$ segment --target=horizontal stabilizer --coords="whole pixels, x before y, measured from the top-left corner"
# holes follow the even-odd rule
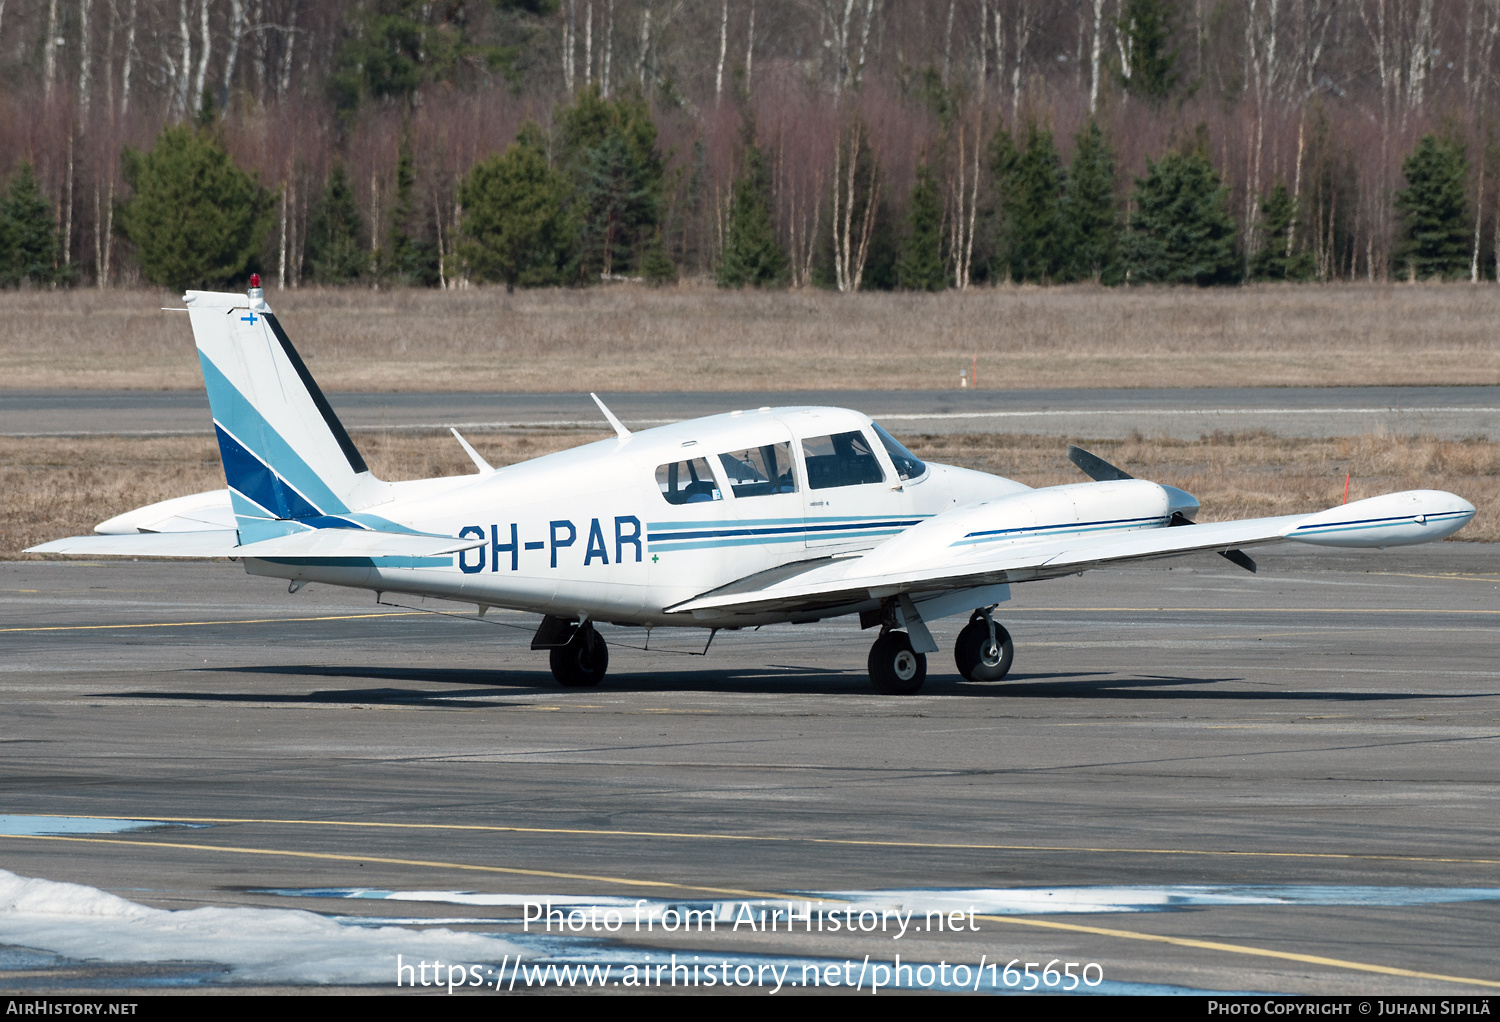
[[[485,539],[458,540],[450,537],[349,529],[319,529],[300,532],[241,546],[234,530],[174,533],[146,533],[71,537],[32,547],[25,552],[93,557],[234,558],[280,558],[313,557],[323,558],[426,557],[442,556],[484,545]]]
[[[440,536],[385,532],[376,530],[316,529],[264,540],[236,548],[235,556],[250,558],[316,557],[321,558],[362,558],[392,556],[403,557],[437,557],[483,546],[489,541],[484,538],[463,540]]]
[[[26,553],[35,553],[93,557],[212,558],[237,556],[238,536],[233,528],[208,531],[116,534],[77,536],[57,540],[27,549]]]

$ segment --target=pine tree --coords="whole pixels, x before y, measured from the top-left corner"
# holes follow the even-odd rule
[[[0,286],[14,287],[25,281],[42,285],[58,281],[59,248],[53,211],[38,187],[30,164],[23,162],[11,181],[8,196],[0,206]]]
[[[460,201],[464,210],[463,239],[458,250],[478,280],[505,281],[509,292],[518,284],[536,286],[559,283],[575,229],[564,207],[569,188],[566,177],[548,165],[539,129],[528,124],[507,151],[476,164],[460,187]]]
[[[414,199],[415,177],[415,163],[409,135],[404,133],[398,151],[395,200],[392,208],[388,247],[381,270],[399,282],[414,286],[434,286],[440,281],[436,244],[426,233],[427,218],[420,213]]]
[[[181,124],[164,129],[152,150],[144,153],[127,147],[123,155],[125,180],[134,193],[120,208],[117,218],[122,232],[138,249],[143,272],[152,283],[177,289],[224,284],[248,273],[272,224],[275,195],[259,185],[257,178],[237,167],[214,135]]]
[[[1467,272],[1470,266],[1472,230],[1464,196],[1467,162],[1464,145],[1457,140],[1445,139],[1430,134],[1423,137],[1403,165],[1403,173],[1409,186],[1395,195],[1395,205],[1403,218],[1402,237],[1395,253],[1394,264],[1415,277],[1457,277]]]
[[[897,271],[900,284],[904,289],[938,291],[946,286],[947,276],[942,253],[942,205],[931,168],[924,162],[918,166],[908,208],[908,233],[903,245]]]
[[[368,268],[369,258],[367,249],[360,240],[363,228],[355,200],[342,163],[336,163],[310,217],[306,251],[307,262],[311,277],[320,283],[341,284],[356,281]]]
[[[1261,218],[1257,230],[1263,240],[1262,247],[1251,258],[1249,272],[1250,279],[1265,281],[1279,280],[1302,281],[1311,279],[1315,271],[1313,254],[1305,248],[1289,251],[1293,225],[1297,221],[1298,205],[1284,184],[1278,181],[1270,194],[1261,199]]]
[[[996,151],[1001,157],[993,169],[1001,191],[1000,207],[1004,236],[1004,259],[1012,279],[1018,282],[1047,280],[1058,276],[1063,265],[1063,234],[1062,203],[1063,174],[1051,133],[1033,122],[1028,125],[1024,147],[1017,151],[1002,144]]]
[[[1119,283],[1121,275],[1118,263],[1119,218],[1115,200],[1115,170],[1112,150],[1097,123],[1091,119],[1076,135],[1074,157],[1068,174],[1063,204],[1063,216],[1067,240],[1065,277],[1076,280],[1095,280],[1107,284]]]
[[[1179,31],[1180,20],[1175,0],[1124,0],[1118,24],[1129,58],[1129,68],[1121,68],[1124,85],[1131,93],[1159,103],[1170,95],[1180,79],[1175,67],[1181,50],[1173,45]]]
[[[1236,282],[1240,277],[1240,264],[1235,254],[1237,227],[1227,210],[1228,192],[1208,159],[1206,139],[1201,131],[1196,145],[1186,151],[1169,153],[1158,163],[1147,160],[1147,177],[1136,180],[1130,229],[1122,244],[1122,258],[1130,282],[1214,284]]]
[[[641,263],[661,231],[660,208],[665,186],[665,169],[656,145],[658,132],[647,103],[638,95],[628,94],[605,100],[596,84],[580,93],[574,105],[557,111],[559,138],[557,166],[571,181],[574,201],[578,204],[576,263],[577,278],[586,281],[598,279],[598,274],[644,273]]]
[[[788,259],[776,236],[771,211],[770,175],[761,150],[751,142],[747,147],[745,173],[736,183],[730,214],[724,254],[717,276],[720,287],[731,287],[779,285],[786,279]]]

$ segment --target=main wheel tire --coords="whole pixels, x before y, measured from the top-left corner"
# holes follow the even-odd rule
[[[607,671],[609,658],[607,644],[592,625],[586,622],[579,627],[566,645],[552,649],[550,653],[550,666],[556,680],[565,687],[596,687],[603,679]]]
[[[916,693],[924,684],[926,671],[926,656],[915,651],[906,632],[892,631],[881,635],[872,646],[868,660],[869,677],[876,691],[885,695],[907,695]]]
[[[999,624],[995,624],[996,648],[991,648],[988,622],[981,617],[972,621],[959,633],[954,648],[955,660],[958,671],[966,680],[986,682],[1000,681],[1007,675],[1012,665],[1014,654],[1013,642],[1007,630]]]

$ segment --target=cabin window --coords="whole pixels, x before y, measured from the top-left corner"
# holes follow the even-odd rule
[[[927,472],[927,466],[882,428],[877,424],[872,423],[872,427],[888,453],[901,480],[918,479]]]
[[[675,505],[715,501],[722,499],[722,494],[705,458],[697,458],[691,460],[662,465],[656,469],[656,480],[663,496],[668,503]]]
[[[867,438],[862,432],[854,431],[838,434],[809,438],[802,440],[809,489],[819,489],[884,482],[884,474]]]
[[[796,492],[797,486],[792,463],[792,451],[790,442],[782,442],[721,454],[717,457],[736,497],[745,497]]]

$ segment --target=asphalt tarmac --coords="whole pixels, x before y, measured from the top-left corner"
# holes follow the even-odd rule
[[[1136,434],[1191,439],[1217,431],[1271,431],[1283,436],[1326,437],[1377,432],[1432,435],[1447,439],[1500,435],[1500,387],[1239,388],[903,391],[705,392],[622,393],[601,395],[629,428],[642,428],[737,409],[803,404],[856,408],[871,415],[897,433],[1029,433],[1091,439],[1120,439]],[[452,426],[475,432],[525,428],[608,428],[586,393],[332,393],[328,399],[350,429],[428,430]],[[0,435],[167,434],[212,433],[206,397],[203,391],[0,391]]]
[[[561,690],[528,644],[535,618],[442,604],[376,607],[370,594],[312,585],[295,595],[230,563],[0,563],[0,697],[4,714],[0,866],[20,876],[90,885],[154,908],[302,908],[352,925],[381,920],[414,934],[433,926],[515,937],[523,899],[568,896],[716,903],[724,918],[714,932],[564,934],[535,955],[574,945],[617,957],[783,956],[833,965],[841,982],[880,962],[955,963],[1096,963],[1103,990],[1448,995],[1500,988],[1500,546],[1449,544],[1363,554],[1259,548],[1256,576],[1207,555],[1021,587],[997,615],[1016,639],[1015,670],[998,685],[961,682],[946,651],[963,618],[937,622],[927,685],[917,697],[878,697],[864,675],[870,635],[849,620],[720,635],[702,659],[702,633],[656,631],[646,653],[641,631],[609,627],[611,674],[597,690]],[[246,982],[210,940],[196,964],[139,951],[140,961],[57,953],[48,936],[11,937],[0,951],[0,986],[13,991],[220,986]],[[946,896],[964,925],[905,933],[729,929],[743,902],[932,904]],[[64,828],[17,823],[25,814],[73,817]],[[153,829],[108,833],[117,817],[158,822]]]

